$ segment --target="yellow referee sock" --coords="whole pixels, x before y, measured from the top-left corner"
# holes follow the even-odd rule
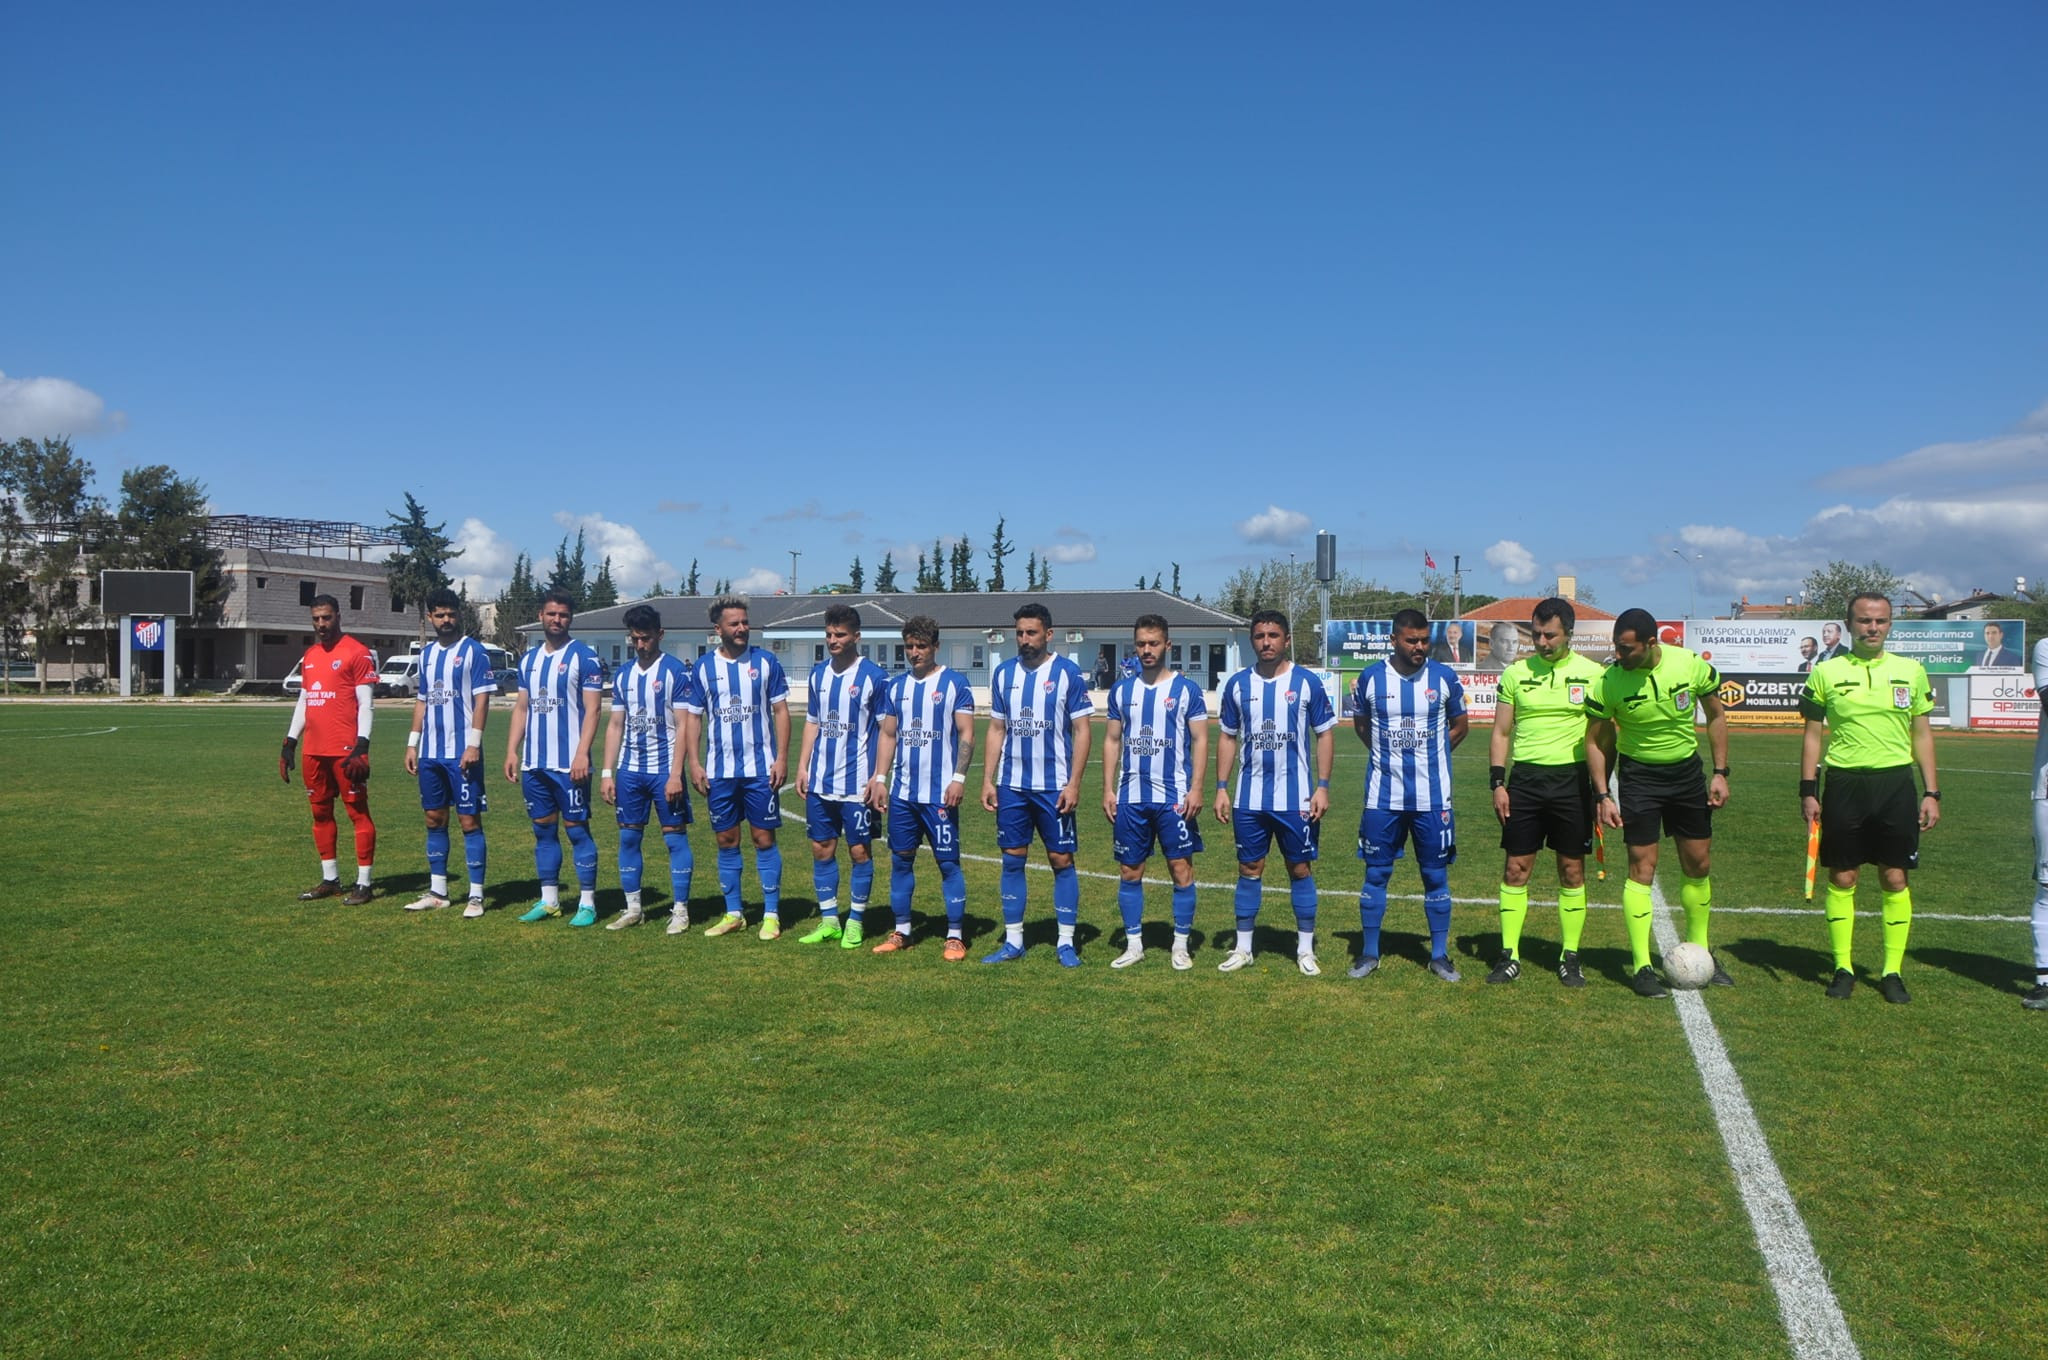
[[[1910,888],[1892,892],[1884,892],[1882,900],[1883,939],[1883,975],[1900,972],[1909,936],[1912,912]]]
[[[1830,883],[1825,893],[1825,914],[1836,970],[1852,970],[1852,948],[1854,924],[1854,889],[1841,887]]]

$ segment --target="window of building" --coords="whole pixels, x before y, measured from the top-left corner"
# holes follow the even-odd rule
[[[349,606],[352,612],[359,611],[363,608],[364,587],[360,585],[352,585],[350,589],[349,598],[350,602]]]
[[[300,605],[305,606],[311,606],[317,591],[316,582],[301,580],[300,585]]]
[[[260,634],[260,645],[285,645],[288,641],[287,636],[282,634]]]
[[[259,575],[255,577],[255,589],[264,589],[267,584],[267,578]]]
[[[986,664],[986,650],[983,644],[974,644],[971,649],[971,667],[977,670],[983,669]]]
[[[824,644],[820,643],[814,645],[814,662],[821,662],[825,660],[826,653]]]

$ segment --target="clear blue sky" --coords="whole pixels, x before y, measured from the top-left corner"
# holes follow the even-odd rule
[[[543,557],[580,522],[633,589],[688,566],[772,590],[797,549],[805,588],[964,531],[980,549],[1000,512],[1021,549],[1048,552],[1059,587],[1120,587],[1181,562],[1185,592],[1211,591],[1233,568],[1337,532],[1344,565],[1385,582],[1413,582],[1425,548],[1479,592],[1528,593],[1572,570],[1607,604],[1683,613],[1697,572],[1701,608],[1785,593],[1828,558],[1883,559],[1927,592],[2043,576],[2048,545],[2048,7],[1711,6],[909,6],[106,6],[23,8],[9,23],[8,212],[0,220],[0,435],[69,432],[111,490],[122,467],[162,461],[204,481],[221,511],[381,521],[409,489],[472,547],[460,568],[495,590],[519,548]]]

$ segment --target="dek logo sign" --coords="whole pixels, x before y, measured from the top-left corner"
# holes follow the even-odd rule
[[[132,629],[134,645],[139,651],[161,651],[163,647],[164,627],[160,620],[152,619],[143,619],[134,621]]]

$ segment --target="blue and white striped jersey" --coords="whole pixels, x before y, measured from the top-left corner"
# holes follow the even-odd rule
[[[624,724],[616,771],[666,775],[673,769],[678,725],[676,710],[686,704],[694,688],[693,667],[671,655],[663,654],[648,668],[635,660],[620,670],[613,680],[611,710]]]
[[[1006,723],[1000,770],[995,771],[997,786],[1022,791],[1058,791],[1071,778],[1072,721],[1092,716],[1094,711],[1086,679],[1074,661],[1051,654],[1035,669],[1026,669],[1016,656],[1002,662],[996,667],[991,684],[991,716]]]
[[[1192,723],[1208,721],[1207,702],[1200,688],[1184,675],[1168,673],[1155,685],[1147,685],[1138,675],[1121,679],[1110,691],[1108,718],[1122,725],[1118,801],[1136,806],[1172,806],[1183,802],[1201,774],[1192,768]]]
[[[780,753],[776,748],[773,707],[787,702],[788,686],[785,673],[772,654],[752,646],[739,659],[730,659],[717,649],[698,659],[693,693],[685,708],[705,718],[707,776],[719,779],[768,777]]]
[[[588,644],[572,638],[552,653],[542,644],[524,654],[519,666],[519,688],[528,699],[527,723],[522,744],[522,768],[566,773],[574,761],[583,736],[583,692],[603,689],[602,667],[594,650]]]
[[[974,711],[972,688],[956,670],[937,666],[922,680],[907,672],[889,682],[888,702],[898,724],[891,797],[903,802],[939,805],[959,760],[959,743],[955,725],[957,713]]]
[[[429,641],[420,653],[417,698],[424,706],[418,754],[421,760],[459,761],[464,753],[467,731],[477,695],[495,693],[495,681],[488,657],[475,639],[463,638],[451,647]]]
[[[1239,742],[1238,774],[1232,802],[1238,808],[1259,811],[1298,813],[1305,811],[1316,787],[1315,757],[1316,737],[1336,726],[1337,719],[1327,691],[1317,675],[1292,663],[1269,680],[1251,666],[1231,676],[1223,686],[1218,725]]]
[[[1370,764],[1365,787],[1365,807],[1385,811],[1434,810],[1451,807],[1450,722],[1466,711],[1462,681],[1448,665],[1430,659],[1412,677],[1403,677],[1384,659],[1362,670],[1352,692],[1354,710],[1366,712],[1370,720]]]
[[[816,729],[808,775],[809,790],[828,800],[856,800],[863,796],[866,785],[874,777],[875,743],[881,716],[888,712],[888,676],[874,661],[861,657],[843,671],[836,670],[829,660],[816,664],[809,679],[806,723]]]

